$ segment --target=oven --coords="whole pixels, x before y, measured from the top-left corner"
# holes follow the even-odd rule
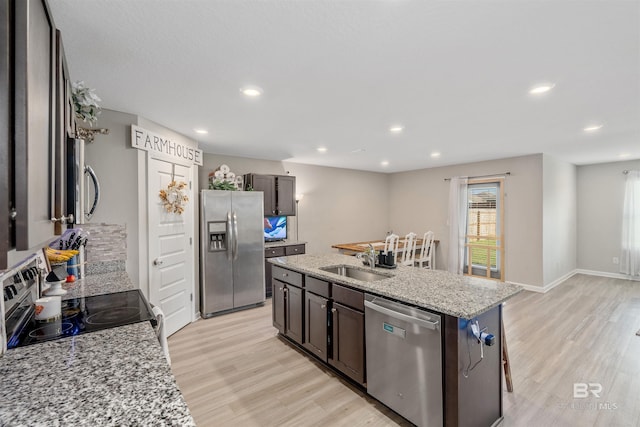
[[[135,289],[107,294],[68,298],[61,301],[61,316],[45,321],[36,320],[34,302],[38,298],[41,279],[43,275],[36,265],[28,264],[14,274],[3,278],[5,331],[3,335],[6,347],[10,349],[126,325],[134,323],[149,321],[155,328],[157,321],[150,305],[139,289]]]

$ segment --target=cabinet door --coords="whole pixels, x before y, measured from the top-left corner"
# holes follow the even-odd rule
[[[8,96],[2,96],[0,103],[0,224],[0,270],[8,268],[7,255],[10,245],[10,207],[14,198],[10,192],[10,178],[13,171],[11,167],[11,150],[10,143],[11,139],[10,126],[10,106]],[[11,89],[10,80],[10,51],[9,47],[10,33],[10,9],[9,0],[0,0],[0,93],[9,94]]]
[[[272,314],[273,327],[276,327],[281,334],[285,334],[285,309],[286,305],[285,290],[286,289],[285,284],[279,281],[274,279],[273,282]]]
[[[275,182],[275,177],[272,175],[262,175],[252,174],[250,181],[254,191],[263,191],[264,211],[264,216],[272,216],[277,215],[276,205]]]
[[[289,337],[298,343],[303,345],[303,289],[294,286],[286,285],[286,309],[285,320],[286,324],[285,335]]]
[[[327,362],[360,384],[364,384],[365,380],[365,354],[364,331],[364,314],[361,312],[334,302],[331,312],[332,334],[331,338],[333,347],[331,356]]]
[[[325,362],[327,361],[327,349],[328,327],[327,317],[328,313],[327,305],[329,301],[325,298],[307,291],[305,294],[305,326],[304,347]]]
[[[291,216],[296,215],[295,202],[295,176],[276,176],[276,193],[277,215],[287,215]]]
[[[53,164],[55,147],[55,102],[55,29],[46,2],[42,0],[15,1],[14,56],[15,67],[14,78],[14,117],[15,205],[16,213],[15,222],[16,250],[26,250],[51,238],[54,233],[54,226],[51,220],[53,213],[53,188],[55,177]]]

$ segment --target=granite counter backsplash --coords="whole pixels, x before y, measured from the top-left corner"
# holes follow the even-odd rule
[[[369,270],[356,257],[339,254],[329,254],[317,255],[307,254],[267,259],[273,264],[303,273],[331,282],[342,284],[374,294],[460,318],[470,319],[498,305],[521,291],[522,287],[490,280],[454,274],[444,271],[402,266],[393,269],[375,268],[375,272],[387,277],[382,279],[368,282],[354,279],[325,271],[320,268],[342,265],[348,265]]]

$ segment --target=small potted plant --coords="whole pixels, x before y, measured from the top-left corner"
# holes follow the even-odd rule
[[[72,84],[72,95],[76,118],[86,123],[88,122],[91,127],[97,120],[97,118],[101,111],[101,109],[98,103],[102,100],[94,93],[94,89],[87,87],[83,81],[78,81],[73,83]]]

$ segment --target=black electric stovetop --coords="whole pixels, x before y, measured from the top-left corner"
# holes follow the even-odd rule
[[[62,338],[140,322],[149,321],[155,326],[156,319],[149,304],[139,289],[121,292],[62,300],[62,317],[54,321],[44,322],[36,321],[32,315],[18,330],[12,337],[8,337],[8,348],[14,348]]]

